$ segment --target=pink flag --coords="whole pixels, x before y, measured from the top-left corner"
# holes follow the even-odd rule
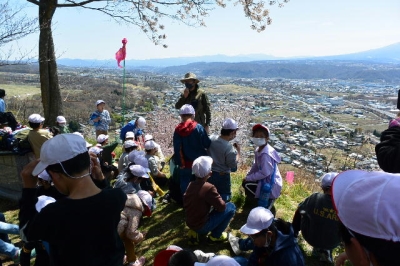
[[[122,41],[123,47],[118,50],[115,56],[116,59],[119,67],[122,68],[122,66],[120,64],[121,61],[125,60],[126,56],[126,46],[127,40],[125,37]]]
[[[289,184],[293,184],[294,180],[294,172],[292,171],[288,171],[286,174],[286,180],[288,183]]]

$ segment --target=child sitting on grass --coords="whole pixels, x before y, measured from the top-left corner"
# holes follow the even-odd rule
[[[120,221],[118,225],[118,232],[124,244],[126,253],[126,261],[128,262],[128,266],[142,266],[145,262],[145,258],[141,256],[138,260],[135,251],[135,246],[140,242],[144,240],[146,233],[141,233],[138,229],[141,217],[144,215],[150,217],[152,213],[152,209],[154,208],[153,199],[148,192],[143,190],[139,190],[136,194],[127,194],[127,200],[124,208],[121,213],[121,217]],[[139,172],[137,175],[141,175]]]
[[[225,203],[218,192],[215,186],[207,182],[207,180],[211,175],[211,166],[213,161],[211,157],[207,156],[201,156],[194,160],[192,167],[192,171],[196,177],[195,181],[190,182],[188,187],[183,197],[183,202],[186,215],[186,223],[190,229],[188,235],[190,239],[190,244],[199,244],[199,234],[205,235],[210,232],[208,239],[210,243],[224,241],[228,239],[227,234],[225,231],[236,211],[236,206],[231,202]]]

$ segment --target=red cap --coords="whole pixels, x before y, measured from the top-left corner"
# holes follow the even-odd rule
[[[169,260],[174,253],[179,252],[176,250],[162,250],[155,256],[154,261],[154,266],[168,266],[168,264]]]

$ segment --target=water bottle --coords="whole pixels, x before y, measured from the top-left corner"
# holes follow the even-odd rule
[[[272,189],[270,184],[265,182],[263,179],[259,198],[258,201],[258,206],[264,207],[267,208],[269,207],[269,200],[271,192]]]

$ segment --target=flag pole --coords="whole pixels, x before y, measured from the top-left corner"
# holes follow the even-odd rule
[[[125,61],[126,61],[124,58],[123,65],[123,90],[122,107],[122,125],[121,125],[122,127],[125,123],[125,88],[126,90],[125,81]]]

